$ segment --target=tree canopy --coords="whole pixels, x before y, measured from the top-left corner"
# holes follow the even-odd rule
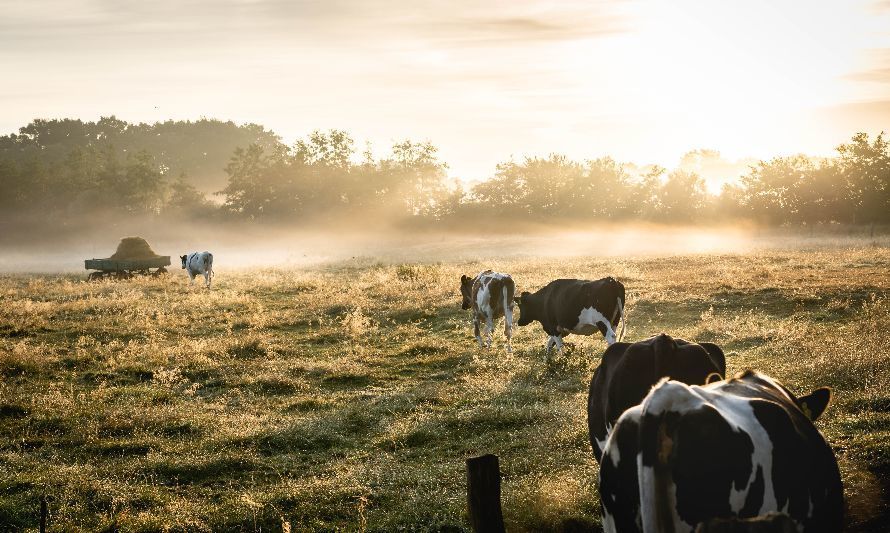
[[[709,194],[702,177],[689,169],[697,160],[671,171],[656,166],[640,169],[607,157],[578,161],[559,154],[500,162],[491,177],[467,189],[447,176],[447,165],[439,157],[437,147],[428,141],[396,141],[383,157],[375,158],[370,148],[358,155],[352,136],[342,130],[315,131],[287,146],[278,136],[259,125],[208,120],[131,124],[111,116],[92,122],[70,119],[33,121],[14,134],[0,137],[0,209],[9,214],[39,211],[50,219],[75,218],[85,213],[111,211],[156,215],[179,214],[280,222],[331,220],[355,214],[378,215],[378,220],[424,220],[434,222],[515,219],[547,224],[567,220],[637,220],[682,224],[746,219],[769,225],[836,223],[890,224],[890,144],[881,133],[873,138],[858,132],[829,159],[793,155],[757,162],[736,182],[727,183],[719,194]],[[698,150],[686,158],[717,160],[714,151]]]

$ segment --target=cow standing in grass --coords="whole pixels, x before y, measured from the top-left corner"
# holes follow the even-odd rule
[[[602,454],[599,487],[605,532],[691,532],[700,524],[709,531],[715,518],[745,519],[776,513],[786,513],[800,533],[842,531],[844,510],[842,482],[834,453],[813,423],[830,403],[830,390],[822,387],[800,398],[768,376],[748,370],[731,379],[701,386],[665,380],[656,385],[640,404],[623,412],[609,436]],[[730,531],[743,530],[744,524]]]
[[[602,334],[609,346],[622,339],[626,322],[624,318],[625,290],[624,285],[610,276],[599,280],[559,279],[553,281],[535,293],[523,292],[516,300],[520,309],[519,326],[524,326],[538,320],[549,337],[545,344],[545,352],[555,346],[561,353],[563,346],[562,338],[568,334],[591,335],[598,331]],[[620,320],[623,324],[621,334],[615,334]]]
[[[506,352],[511,353],[513,349],[511,343],[513,324],[513,301],[515,289],[515,285],[510,275],[487,270],[474,277],[461,275],[462,310],[473,309],[474,334],[480,347],[490,348],[492,341],[492,334],[494,327],[494,320],[504,316],[505,320]],[[483,320],[485,324],[487,341],[483,343],[480,330],[480,324]]]
[[[601,460],[602,452],[612,428],[624,411],[639,404],[656,384],[664,377],[692,385],[703,385],[712,381],[723,379],[726,367],[724,354],[721,348],[711,343],[692,343],[663,334],[635,343],[616,342],[607,348],[591,380],[588,397],[588,425],[591,444],[597,461]]]
[[[213,262],[213,255],[209,252],[194,252],[190,254],[180,256],[182,263],[182,269],[186,270],[190,278],[190,283],[193,284],[196,276],[203,274],[205,281],[206,287],[210,289],[213,272],[212,266]]]

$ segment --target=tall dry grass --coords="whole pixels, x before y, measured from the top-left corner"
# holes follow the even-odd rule
[[[2,529],[35,528],[38,497],[48,494],[55,528],[97,530],[116,522],[123,530],[278,530],[286,523],[294,530],[466,530],[464,458],[491,451],[501,456],[505,518],[511,530],[598,530],[597,468],[586,437],[586,387],[605,345],[600,337],[574,338],[565,355],[547,360],[540,351],[544,335],[537,325],[517,329],[511,357],[504,352],[502,328],[496,329],[494,349],[478,351],[458,293],[459,277],[489,268],[512,273],[519,290],[534,290],[554,278],[616,276],[628,288],[628,339],[635,340],[664,331],[686,339],[715,341],[726,349],[730,373],[752,367],[781,379],[795,392],[826,384],[835,388],[834,404],[818,424],[840,456],[852,531],[887,525],[890,470],[890,356],[889,250],[872,247],[789,252],[632,258],[518,259],[468,263],[388,264],[368,258],[308,269],[226,270],[220,265],[213,290],[190,286],[184,276],[89,284],[77,276],[0,276],[0,525]]]

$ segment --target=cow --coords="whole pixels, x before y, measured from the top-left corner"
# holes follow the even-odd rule
[[[572,279],[560,279],[553,281],[535,293],[523,292],[515,301],[519,304],[520,316],[517,325],[524,326],[536,320],[540,322],[544,330],[549,336],[543,349],[548,352],[554,345],[561,353],[563,346],[562,338],[571,333],[582,335],[590,335],[597,331],[601,332],[609,345],[619,341],[623,335],[626,321],[622,321],[622,335],[616,335],[617,324],[624,316],[625,287],[611,276],[595,281]]]
[[[843,489],[836,458],[814,423],[830,403],[831,390],[823,387],[799,398],[769,376],[748,370],[728,380],[700,386],[662,379],[639,404],[623,412],[607,441],[600,464],[599,490],[605,532],[692,532],[700,523],[711,524],[714,518],[749,518],[775,513],[786,513],[800,533],[841,531],[843,524]]]
[[[208,289],[211,285],[211,281],[213,274],[213,255],[209,252],[206,251],[202,252],[194,252],[190,254],[180,256],[182,263],[182,269],[186,270],[190,278],[190,283],[193,284],[196,276],[203,274],[205,279],[205,284]]]
[[[653,386],[665,377],[692,385],[700,385],[725,378],[725,355],[717,345],[710,343],[692,343],[663,334],[635,343],[618,342],[607,348],[590,382],[587,410],[590,441],[597,461],[601,460],[602,452],[611,429],[625,410],[640,403]]]
[[[512,353],[511,343],[513,326],[513,301],[515,290],[515,284],[510,275],[496,272],[490,270],[486,270],[473,277],[461,275],[462,310],[473,309],[473,316],[474,334],[480,348],[490,348],[492,341],[493,321],[501,317],[505,318],[506,353]],[[487,342],[483,343],[480,331],[480,324],[483,320],[485,324]]]

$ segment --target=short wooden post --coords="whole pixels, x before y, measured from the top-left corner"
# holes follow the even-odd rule
[[[46,497],[41,495],[40,504],[39,532],[40,533],[45,533],[46,531],[47,517],[48,513]]]
[[[505,533],[501,504],[500,474],[498,456],[491,454],[466,459],[468,487],[467,492],[469,516],[473,530],[477,533]]]

